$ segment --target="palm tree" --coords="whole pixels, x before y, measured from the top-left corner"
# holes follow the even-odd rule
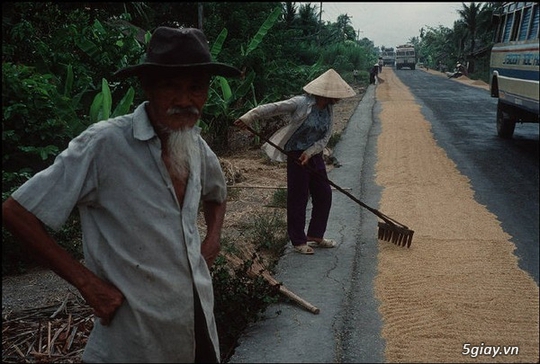
[[[463,4],[463,9],[458,10],[458,14],[460,15],[465,26],[468,32],[468,37],[470,40],[470,54],[474,53],[476,40],[476,35],[478,28],[478,22],[480,18],[480,14],[482,11],[482,5],[473,2],[469,5]],[[468,71],[473,73],[474,69],[474,65],[471,59]],[[484,8],[487,6],[484,4]]]
[[[299,11],[299,24],[303,31],[303,35],[306,36],[316,34],[318,34],[319,28],[319,21],[317,15],[317,11],[315,5],[311,5],[310,3],[300,4]]]
[[[293,23],[297,17],[297,7],[294,2],[284,2],[282,6],[283,6],[283,19],[287,27],[290,27]]]

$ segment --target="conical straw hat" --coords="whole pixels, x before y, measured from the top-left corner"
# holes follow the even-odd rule
[[[334,98],[339,99],[351,97],[356,95],[355,91],[347,84],[335,70],[330,69],[303,87],[304,91],[310,94],[330,98]]]

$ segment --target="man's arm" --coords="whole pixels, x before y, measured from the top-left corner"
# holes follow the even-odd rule
[[[212,266],[220,251],[220,239],[226,208],[226,200],[221,203],[213,201],[203,201],[203,208],[204,216],[207,227],[206,236],[201,246],[201,252],[206,261],[209,268]]]
[[[94,310],[95,315],[101,318],[102,324],[107,325],[113,317],[116,310],[123,302],[124,297],[118,289],[111,284],[102,280],[60,246],[48,233],[40,220],[12,198],[10,196],[2,205],[2,216],[4,225],[23,245],[26,251],[39,258],[40,262],[48,267],[61,277],[77,288],[86,301]]]

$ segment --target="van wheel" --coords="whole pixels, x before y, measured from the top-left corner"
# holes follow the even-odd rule
[[[512,118],[510,113],[501,106],[500,100],[497,106],[497,132],[499,137],[506,139],[512,139],[515,128],[516,122]]]

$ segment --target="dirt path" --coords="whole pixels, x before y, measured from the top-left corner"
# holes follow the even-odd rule
[[[497,218],[475,200],[469,181],[435,142],[429,126],[408,89],[395,75],[393,70],[386,68],[382,76],[385,82],[377,86],[376,97],[381,106],[380,119],[383,128],[378,140],[377,184],[384,186],[380,204],[381,210],[415,230],[412,247],[408,249],[380,241],[379,264],[375,285],[383,321],[382,335],[386,341],[386,362],[539,362],[539,289],[533,279],[518,266],[511,237],[503,231]],[[494,354],[495,350],[517,346],[519,355]]]

